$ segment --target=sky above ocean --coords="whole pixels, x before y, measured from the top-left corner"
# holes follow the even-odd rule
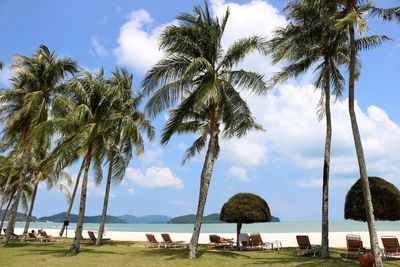
[[[206,207],[206,214],[219,212],[224,202],[237,192],[251,192],[259,195],[267,201],[273,215],[285,220],[318,220],[321,216],[322,171],[325,131],[325,120],[319,121],[316,114],[320,92],[313,87],[313,72],[277,87],[266,97],[244,95],[257,120],[267,131],[259,133],[252,133],[241,139],[221,140],[221,153],[215,166]],[[43,43],[60,56],[74,58],[86,69],[96,71],[103,67],[109,76],[115,66],[126,66],[134,75],[134,90],[139,91],[141,81],[146,71],[164,55],[158,49],[158,37],[163,28],[176,22],[175,16],[183,12],[191,12],[195,4],[203,5],[203,1],[182,0],[110,1],[84,0],[58,1],[47,0],[29,1],[0,0],[0,60],[6,64],[0,74],[0,87],[7,87],[12,73],[8,70],[13,54],[30,55]],[[369,18],[369,34],[386,34],[392,37],[393,41],[373,50],[361,52],[362,71],[360,79],[356,84],[357,111],[369,175],[385,178],[400,187],[400,114],[398,105],[400,98],[400,24],[385,23]],[[161,214],[173,217],[196,212],[200,174],[204,153],[182,165],[182,159],[186,148],[195,140],[195,135],[175,136],[165,147],[159,144],[161,130],[169,114],[163,113],[153,121],[157,134],[154,142],[146,143],[144,155],[138,159],[133,157],[122,183],[112,187],[108,213],[114,215],[131,214],[136,215]],[[358,177],[358,168],[348,115],[347,91],[332,106],[333,129],[330,194],[330,218],[339,220],[343,219],[344,201],[346,193]],[[213,14],[221,15],[229,5],[231,13],[222,44],[226,47],[239,38],[256,34],[270,37],[275,27],[285,26],[287,21],[282,10],[288,0],[248,1],[235,1],[214,0],[209,3]],[[65,211],[67,205],[62,193],[54,189],[48,191],[44,183],[40,188],[33,214],[38,217]],[[267,80],[281,65],[272,65],[269,58],[253,54],[239,67],[262,72]],[[101,213],[103,201],[104,185],[96,186],[91,178],[89,186],[86,215],[97,215]],[[387,7],[398,5],[398,0],[374,1]],[[78,166],[67,167],[67,172],[76,177]],[[73,212],[77,212],[77,203]]]

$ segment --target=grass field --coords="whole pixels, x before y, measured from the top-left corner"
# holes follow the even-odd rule
[[[345,250],[332,249],[330,258],[326,260],[322,260],[317,257],[297,256],[294,248],[289,248],[276,251],[261,252],[257,251],[249,252],[241,252],[225,250],[211,249],[205,246],[201,246],[199,250],[198,258],[191,260],[187,259],[188,254],[186,249],[146,248],[144,242],[113,242],[97,247],[92,245],[84,244],[81,247],[81,253],[74,255],[68,252],[71,240],[66,240],[56,243],[40,243],[32,242],[30,243],[12,242],[6,247],[0,246],[0,266],[22,266],[26,267],[41,266],[118,266],[186,266],[227,266],[231,267],[238,266],[329,266],[335,267],[344,266],[359,266],[358,261],[345,259],[339,256]],[[385,261],[385,266],[400,266],[400,261]]]

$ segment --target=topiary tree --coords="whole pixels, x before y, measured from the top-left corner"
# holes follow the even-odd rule
[[[376,177],[368,177],[369,181],[374,213],[376,220],[386,220],[393,221],[400,220],[400,192],[397,187],[382,178]],[[345,203],[345,219],[351,219],[366,222],[367,220],[366,216],[364,199],[362,191],[361,179],[358,180],[347,193]]]
[[[230,198],[223,206],[220,213],[220,220],[230,223],[237,223],[237,247],[239,247],[239,236],[241,229],[243,223],[266,222],[271,221],[271,215],[269,207],[266,201],[260,197],[254,194],[250,193],[238,193]]]

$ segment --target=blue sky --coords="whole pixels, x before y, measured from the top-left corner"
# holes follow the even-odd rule
[[[219,212],[224,202],[236,192],[255,192],[267,200],[273,215],[278,216],[283,220],[318,220],[321,216],[321,184],[324,135],[324,121],[319,122],[315,114],[315,108],[319,95],[312,86],[312,72],[276,88],[265,98],[244,95],[258,120],[267,131],[262,133],[252,133],[240,140],[225,140],[221,142],[221,154],[216,164],[209,192],[205,213]],[[13,55],[17,53],[28,55],[33,53],[40,44],[45,44],[60,55],[75,58],[82,67],[95,71],[103,66],[108,74],[116,66],[126,66],[134,75],[135,90],[140,90],[139,84],[146,70],[163,55],[157,48],[157,36],[164,26],[175,22],[173,17],[182,12],[191,12],[195,4],[204,2],[187,0],[107,1],[84,0],[62,1],[41,0],[35,1],[13,1],[1,0],[0,5],[0,60],[7,64],[0,74],[0,87],[9,86],[7,79],[12,75],[7,68]],[[399,26],[392,23],[381,23],[369,18],[369,34],[384,33],[389,35],[395,40],[377,49],[362,53],[361,58],[363,66],[362,76],[356,86],[357,109],[369,174],[383,177],[400,186],[400,114],[398,109],[400,76],[400,43]],[[194,140],[194,136],[177,136],[165,147],[159,145],[159,136],[167,114],[161,114],[154,122],[157,132],[157,139],[152,144],[146,144],[146,152],[141,159],[133,158],[123,183],[112,187],[109,214],[115,215],[130,214],[137,215],[160,214],[175,216],[196,212],[200,172],[204,155],[200,155],[181,166],[184,149]],[[350,125],[347,112],[346,94],[333,105],[333,121],[334,125],[331,174],[330,209],[330,219],[342,219],[345,194],[358,176]],[[276,26],[285,26],[286,20],[281,8],[288,2],[281,0],[255,1],[231,1],[215,0],[210,3],[213,13],[221,14],[229,4],[231,13],[223,43],[225,47],[240,37],[256,34],[268,37]],[[44,185],[40,188],[34,213],[37,217],[65,211],[66,202],[61,193],[54,190],[48,191]],[[267,78],[281,66],[272,66],[268,58],[253,54],[240,67],[263,72]],[[87,215],[101,214],[103,185],[97,187],[91,182],[89,188]],[[398,5],[397,0],[389,0],[384,3],[385,7]],[[66,169],[73,176],[77,174],[76,165]]]

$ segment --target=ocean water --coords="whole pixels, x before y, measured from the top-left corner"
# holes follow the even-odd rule
[[[280,233],[313,232],[321,232],[321,221],[300,221],[298,222],[261,223],[248,224],[244,224],[242,228],[242,232]],[[193,231],[193,224],[167,224],[106,224],[106,230],[109,231],[146,232],[158,232],[181,233],[189,233]],[[349,220],[344,221],[330,221],[330,232],[355,232],[368,231],[367,224],[362,222],[358,222]],[[236,224],[230,223],[221,223],[219,224],[203,224],[201,230],[202,233],[236,233]],[[400,221],[393,222],[377,221],[377,231],[400,231]],[[34,222],[30,224],[30,229],[50,228],[55,229],[60,229],[62,225],[61,223],[54,223],[48,222],[44,223]],[[88,223],[83,225],[85,230],[98,230],[99,224]],[[68,227],[69,231],[75,229],[76,225],[75,223],[71,223]],[[25,223],[19,222],[15,224],[17,228],[23,228]]]

